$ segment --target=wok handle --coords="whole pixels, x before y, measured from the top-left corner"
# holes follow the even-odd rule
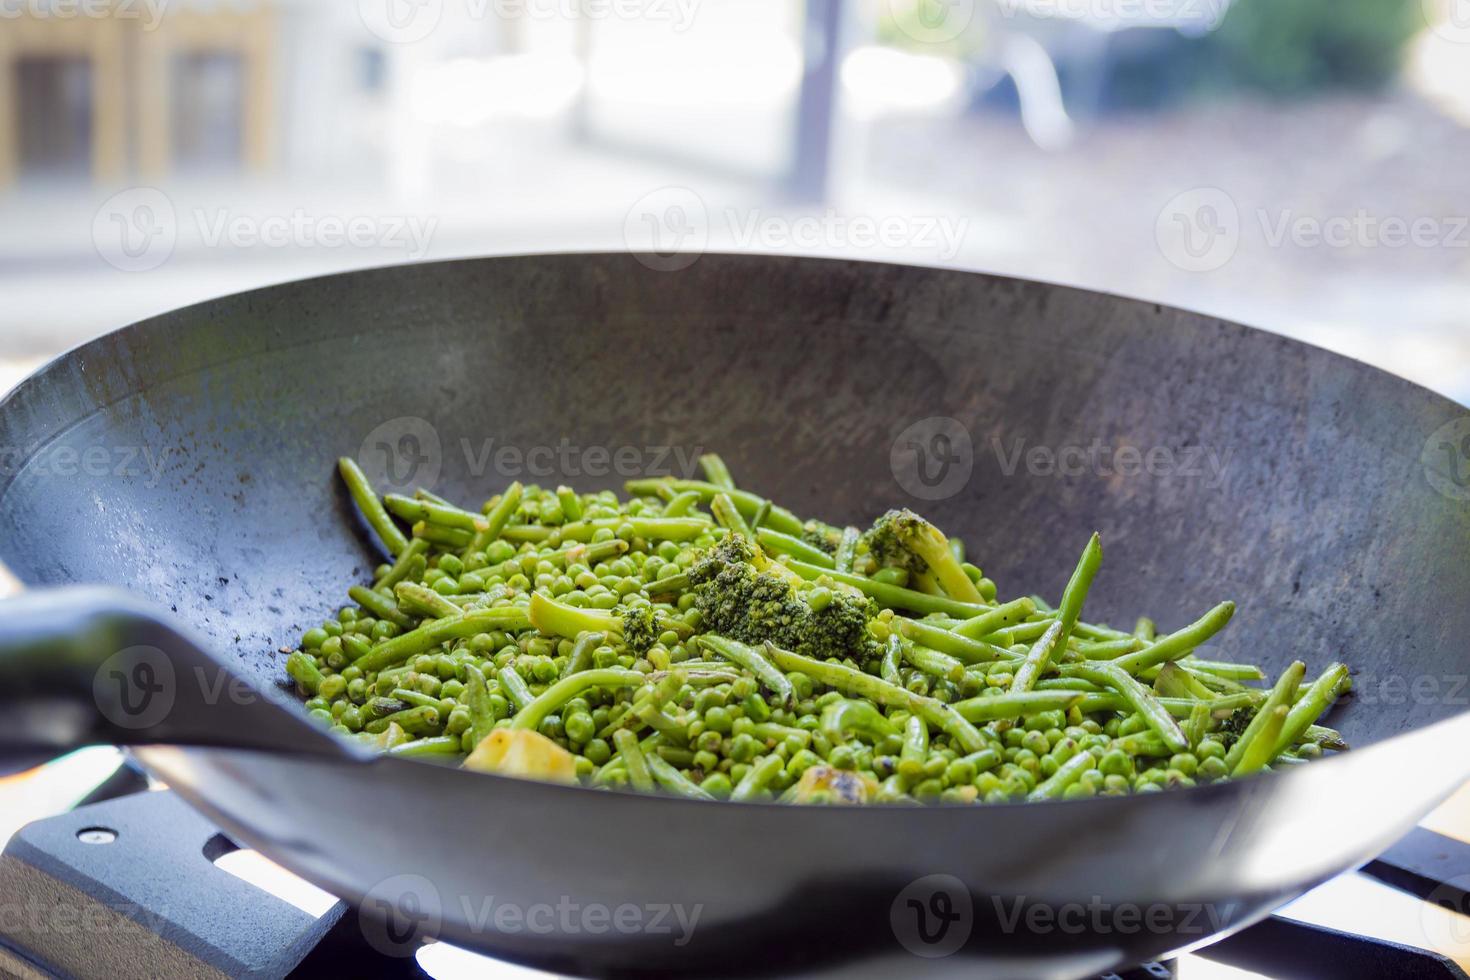
[[[285,689],[263,690],[250,683],[151,606],[122,591],[100,587],[74,586],[24,592],[0,601],[0,767],[11,769],[91,744],[204,746],[355,757],[359,754],[309,720]]]

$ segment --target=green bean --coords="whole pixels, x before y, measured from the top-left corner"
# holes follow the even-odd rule
[[[694,783],[680,771],[656,753],[646,756],[646,765],[651,775],[664,790],[685,798],[711,801],[715,798]]]
[[[390,725],[397,725],[406,733],[421,735],[437,734],[441,724],[440,713],[436,707],[414,706],[378,719],[371,721],[364,725],[364,731],[375,734],[385,732]]]
[[[1133,632],[1135,637],[1145,643],[1152,643],[1156,637],[1156,625],[1152,619],[1148,617],[1139,617],[1137,621]]]
[[[431,589],[412,582],[403,582],[394,587],[400,608],[407,608],[415,613],[437,619],[459,615],[463,611],[447,598]]]
[[[954,703],[951,707],[968,721],[977,723],[1016,718],[1048,711],[1064,711],[1082,702],[1086,696],[1083,692],[1065,691],[1010,691],[1002,694],[976,697]]]
[[[727,493],[722,492],[714,495],[710,503],[711,512],[719,524],[731,532],[749,540],[754,540],[753,533]]]
[[[1344,750],[1350,747],[1339,731],[1323,726],[1310,724],[1303,734],[1303,740],[1311,742],[1325,748],[1336,750]]]
[[[457,736],[435,736],[422,738],[394,746],[386,750],[386,754],[402,758],[456,757],[464,755],[461,738]]]
[[[423,653],[448,640],[475,635],[482,632],[523,630],[530,628],[530,620],[526,610],[520,607],[496,607],[488,609],[466,611],[456,617],[448,617],[428,623],[416,629],[380,643],[368,654],[357,661],[356,665],[366,673],[397,665],[412,656]]]
[[[1252,665],[1203,660],[1191,656],[1187,656],[1176,662],[1193,670],[1213,675],[1224,679],[1236,681],[1259,681],[1265,679],[1265,674],[1258,666]]]
[[[1256,772],[1267,766],[1276,759],[1281,734],[1289,714],[1289,708],[1285,705],[1279,705],[1259,713],[1258,717],[1264,716],[1254,738],[1248,743],[1230,772],[1232,779]],[[1237,746],[1246,741],[1243,735]]]
[[[1267,765],[1275,753],[1275,740],[1287,716],[1282,715],[1280,726],[1273,721],[1275,710],[1279,707],[1289,710],[1296,691],[1304,675],[1305,665],[1300,661],[1294,661],[1282,674],[1243,732],[1226,754],[1225,762],[1233,775],[1251,745],[1269,725],[1276,725],[1276,731],[1270,743],[1262,747],[1257,754],[1266,756],[1258,765]]]
[[[471,718],[472,741],[476,746],[489,734],[497,720],[489,697],[488,684],[484,673],[479,666],[471,664],[466,667],[467,678],[465,699]]]
[[[1148,690],[1113,661],[1103,661],[1064,665],[1060,669],[1063,676],[1080,677],[1114,690],[1136,711],[1143,716],[1148,724],[1173,751],[1182,752],[1188,750],[1188,743],[1182,731],[1169,713]]]
[[[1084,659],[1095,660],[1111,660],[1141,649],[1145,644],[1135,636],[1127,639],[1096,641],[1085,641],[1077,644],[1077,650]]]
[[[1136,674],[1145,669],[1165,662],[1178,659],[1207,641],[1222,629],[1234,615],[1235,603],[1227,601],[1219,604],[1190,626],[1157,640],[1144,649],[1110,661],[1129,674]]]
[[[982,641],[971,639],[927,623],[895,616],[892,622],[901,634],[908,639],[953,657],[965,664],[976,664],[992,662],[998,660],[1013,660],[1018,659],[1009,651]]]
[[[756,530],[756,539],[766,552],[787,555],[807,563],[829,569],[836,566],[832,556],[800,539],[764,526]]]
[[[1129,638],[1132,634],[1101,625],[1078,621],[1073,631],[1076,636],[1093,641],[1109,641]]]
[[[791,681],[755,648],[742,643],[712,634],[706,634],[698,638],[698,644],[750,672],[768,689],[776,695],[780,704],[789,708],[795,704],[796,698]]]
[[[785,766],[785,761],[778,755],[770,754],[763,757],[750,768],[731,793],[730,800],[737,802],[747,802],[753,800]]]
[[[752,533],[756,533],[768,516],[772,506],[770,500],[763,500],[748,522],[751,529]]]
[[[524,680],[513,666],[508,665],[497,671],[497,678],[501,692],[506,696],[519,713],[532,704],[535,698]]]
[[[585,671],[591,666],[595,649],[606,641],[606,634],[599,632],[584,632],[577,637],[562,674],[563,678]]]
[[[408,547],[408,539],[396,526],[364,473],[355,461],[347,457],[341,457],[338,461],[339,472],[361,514],[377,535],[389,553],[395,557]]]
[[[836,570],[843,573],[851,573],[861,533],[857,527],[847,526],[842,531],[833,561]]]
[[[990,638],[996,631],[1021,622],[1036,611],[1035,603],[1031,599],[1023,597],[997,606],[985,612],[959,623],[952,628],[953,633],[972,639],[979,640]]]
[[[1041,620],[1022,623],[994,631],[988,639],[1002,648],[1017,644],[1031,642],[1043,635],[1055,620],[1051,618],[1046,618]]]
[[[799,671],[815,680],[850,694],[857,694],[889,706],[898,707],[921,716],[928,722],[946,733],[966,752],[974,752],[986,747],[983,736],[949,706],[935,699],[919,695],[861,671],[838,664],[814,660],[776,647],[768,642],[766,652],[777,665],[788,672]]]
[[[750,492],[720,486],[707,482],[661,478],[633,480],[628,481],[625,487],[630,494],[653,495],[656,491],[656,486],[662,484],[677,492],[696,491],[707,505],[717,493],[727,493],[743,517],[748,519],[756,513],[764,499]],[[804,530],[802,522],[791,512],[773,505],[765,523],[771,529],[797,537],[801,536]]]
[[[414,620],[400,611],[395,601],[364,586],[354,586],[348,589],[349,598],[378,619],[387,620],[405,629],[411,629],[415,624]]]
[[[428,707],[438,709],[440,705],[439,699],[418,691],[401,688],[396,688],[390,692],[388,698],[400,702],[408,706]]]
[[[578,495],[573,489],[565,485],[557,486],[556,495],[566,521],[576,522],[581,520],[583,516],[582,504]]]
[[[880,677],[887,682],[896,686],[902,686],[899,669],[903,646],[902,639],[897,633],[891,633],[885,646],[885,652],[880,665]]]
[[[630,784],[636,789],[642,791],[653,791],[655,783],[646,759],[640,747],[638,738],[628,729],[621,729],[613,733],[614,744],[620,756],[624,761],[627,768]]]
[[[1228,695],[1206,701],[1200,701],[1190,698],[1158,697],[1157,701],[1173,718],[1188,719],[1195,705],[1204,704],[1213,717],[1221,718],[1240,708],[1251,706],[1254,702],[1249,695]],[[1116,693],[1086,693],[1077,706],[1083,713],[1106,712],[1130,712],[1136,709],[1124,698]]]
[[[910,716],[905,724],[899,760],[899,773],[916,782],[922,776],[929,753],[929,740],[927,726],[922,717],[916,714]]]
[[[416,559],[426,555],[430,547],[429,542],[419,538],[413,538],[399,554],[387,573],[380,579],[374,583],[374,589],[391,588],[404,579],[410,577]]]
[[[1339,687],[1348,677],[1348,669],[1345,664],[1335,663],[1313,682],[1302,697],[1292,706],[1285,720],[1273,755],[1278,754],[1297,742],[1324,712],[1328,710],[1336,699]]]
[[[736,486],[729,470],[721,456],[715,453],[706,453],[699,456],[699,463],[708,483],[727,491],[734,490]]]
[[[558,710],[568,701],[593,688],[641,687],[647,680],[646,676],[638,671],[607,668],[587,670],[565,677],[549,686],[544,692],[528,703],[521,705],[511,724],[512,729],[537,730],[546,717]],[[504,687],[506,671],[519,678],[512,668],[506,667],[498,674]],[[515,699],[519,706],[520,696],[516,694]]]
[[[1087,771],[1094,768],[1096,762],[1089,752],[1079,752],[1058,767],[1057,771],[1028,794],[1027,800],[1039,801],[1058,798]]]
[[[873,741],[898,733],[897,726],[868,701],[843,698],[828,704],[823,710],[819,729],[835,740],[840,740],[845,732],[851,731],[866,736]]]
[[[383,499],[387,509],[402,519],[412,522],[421,521],[446,527],[475,531],[483,528],[488,524],[483,516],[451,506],[394,494],[389,494]]]
[[[946,654],[916,644],[910,643],[903,647],[904,658],[917,669],[929,675],[958,684],[965,676],[965,665],[959,660]]]
[[[1065,641],[1067,626],[1063,620],[1058,620],[1034,643],[1016,671],[1010,689],[1017,693],[1031,690],[1035,684],[1049,668],[1055,652]]]
[[[468,547],[468,551],[482,551],[492,542],[501,536],[510,519],[518,509],[525,490],[519,481],[513,481],[486,514],[486,523],[484,527],[477,530]]]
[[[298,651],[290,654],[286,661],[286,670],[289,676],[299,684],[304,690],[313,695],[317,694],[324,678],[320,670],[312,657],[305,653]]]
[[[673,496],[664,507],[663,513],[664,517],[681,517],[687,515],[694,505],[700,501],[700,495],[693,491],[684,491]]]
[[[1183,728],[1191,748],[1197,747],[1208,732],[1211,718],[1211,711],[1207,704],[1200,702],[1192,706],[1187,720]]]
[[[1078,623],[1085,600],[1102,561],[1102,551],[1099,534],[1094,532],[1088,542],[1063,593],[1058,609],[1058,621],[1061,626],[1061,633],[1057,649],[1065,650],[1069,639]]]
[[[436,524],[430,524],[421,521],[413,525],[413,535],[443,548],[455,550],[472,550],[473,534],[457,528],[444,527]]]
[[[853,586],[884,607],[906,609],[922,614],[941,613],[969,619],[987,610],[984,606],[881,583],[860,575],[839,572],[835,570],[794,560],[787,563],[789,568],[805,579],[814,580],[824,575],[839,583]]]

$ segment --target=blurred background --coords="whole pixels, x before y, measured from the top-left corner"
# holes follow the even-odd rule
[[[1470,404],[1470,0],[593,0],[0,0],[0,389],[60,349],[143,316],[229,291],[351,267],[501,252],[621,247],[821,252],[975,268],[1084,285],[1224,315],[1365,359]]]

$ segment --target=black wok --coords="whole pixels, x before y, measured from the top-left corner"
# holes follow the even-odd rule
[[[564,255],[451,262],[346,274],[235,295],[135,324],[64,355],[0,402],[0,557],[32,591],[2,607],[4,742],[13,753],[95,739],[230,747],[140,749],[144,763],[235,837],[374,915],[416,911],[421,932],[562,971],[682,970],[699,973],[831,968],[924,946],[915,929],[970,939],[949,963],[1007,976],[1089,974],[1193,944],[1246,924],[1316,883],[1377,853],[1470,775],[1466,637],[1470,637],[1470,506],[1457,491],[1458,407],[1404,381],[1317,349],[1207,317],[1068,288],[951,271],[799,258],[708,255],[678,273],[654,271],[628,255]],[[895,503],[912,503],[967,540],[973,556],[1008,594],[1057,595],[1087,534],[1100,529],[1108,554],[1088,606],[1089,619],[1129,624],[1141,612],[1176,627],[1225,597],[1241,611],[1212,652],[1280,668],[1296,657],[1319,669],[1340,658],[1359,671],[1359,697],[1333,715],[1356,750],[1284,773],[1154,796],[970,808],[801,809],[646,798],[475,775],[406,760],[355,758],[312,730],[291,698],[230,697],[200,680],[217,662],[266,693],[283,693],[281,653],[381,560],[332,471],[336,456],[360,453],[382,481],[426,482],[449,498],[477,502],[513,477],[595,488],[620,486],[626,470],[673,472],[702,448],[722,451],[742,483],[803,512],[856,523]],[[130,725],[105,677],[140,677],[136,650],[97,672],[121,647],[162,649],[172,671],[171,712]],[[658,905],[700,911],[690,942],[650,927]],[[1140,449],[1143,473],[1078,459],[1094,444]],[[113,592],[45,590],[75,583],[118,585],[151,604],[124,603]],[[585,909],[630,906],[621,927]],[[376,941],[403,950],[404,932],[384,930]]]

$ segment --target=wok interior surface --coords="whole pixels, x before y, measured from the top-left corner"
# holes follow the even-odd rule
[[[117,583],[170,608],[259,684],[281,684],[283,647],[335,610],[381,559],[333,473],[338,455],[358,455],[380,481],[404,480],[473,507],[513,479],[597,490],[649,472],[688,475],[699,451],[720,451],[741,483],[806,516],[864,524],[889,507],[911,505],[963,540],[1004,598],[1033,593],[1056,599],[1089,533],[1100,530],[1106,555],[1085,615],[1126,629],[1143,613],[1172,630],[1226,597],[1241,608],[1209,655],[1261,663],[1272,674],[1299,658],[1314,672],[1342,659],[1358,673],[1360,698],[1332,717],[1354,745],[1367,745],[1458,714],[1466,702],[1464,637],[1470,634],[1470,506],[1432,488],[1420,458],[1431,435],[1459,414],[1451,402],[1367,366],[1251,329],[1134,300],[971,273],[806,258],[708,255],[679,273],[653,271],[628,255],[558,255],[449,262],[351,273],[228,297],[136,324],[65,355],[0,403],[0,445],[20,448],[0,477],[0,557],[26,584]],[[1249,897],[1251,915],[1348,862],[1412,814],[1364,821],[1355,840],[1297,842],[1301,857],[1247,878],[1181,864],[1181,846],[1203,846],[1211,862],[1273,836],[1260,813],[1282,820],[1290,785],[1338,786],[1348,758],[1284,776],[1148,799],[926,813],[794,813],[773,808],[713,808],[468,777],[390,760],[364,768],[171,750],[149,754],[177,786],[230,829],[340,893],[360,898],[390,870],[496,882],[504,894],[650,894],[714,886],[704,873],[673,883],[670,849],[631,847],[622,858],[551,845],[567,811],[606,840],[677,811],[672,854],[691,859],[700,827],[718,826],[719,848],[698,851],[723,881],[747,878],[763,832],[783,838],[764,886],[736,885],[705,914],[750,924],[814,888],[832,908],[864,882],[881,892],[917,869],[956,874],[976,888],[1125,890],[1181,899],[1192,885]],[[406,853],[390,868],[348,847],[376,834],[379,845],[426,820],[425,810],[366,802],[379,781],[432,784],[437,797],[517,826],[534,861],[485,846]],[[915,498],[913,425],[939,417],[955,440],[934,442],[935,423],[919,426],[921,447],[970,473],[942,500]],[[363,798],[353,812],[378,815],[327,840],[290,832],[278,815],[329,806],[325,790]],[[1023,835],[1043,811],[1057,833],[1090,825],[1086,848],[986,846],[991,831]],[[479,945],[544,962],[546,937],[479,932]],[[1453,783],[1405,789],[1401,806],[1428,806]],[[629,937],[583,939],[587,949],[632,950]],[[1117,450],[1137,449],[1146,471],[1119,472]],[[853,857],[875,833],[886,843],[879,856]],[[571,965],[616,961],[613,952],[577,954]],[[1104,949],[1138,951],[1142,940],[1111,937]],[[1100,446],[1108,465],[1079,463]],[[1185,824],[1159,831],[1166,810]]]

